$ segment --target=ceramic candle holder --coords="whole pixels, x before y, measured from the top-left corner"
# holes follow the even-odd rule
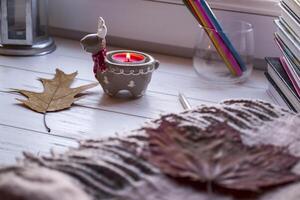
[[[105,93],[111,96],[116,96],[119,91],[125,90],[130,92],[134,98],[137,98],[143,96],[152,77],[152,72],[159,67],[159,62],[157,61],[151,56],[145,53],[141,52],[127,50],[123,50],[113,51],[106,52],[106,42],[105,38],[107,33],[107,28],[104,19],[100,16],[98,23],[98,29],[97,33],[86,35],[80,42],[82,47],[86,52],[91,53],[94,62],[94,66],[93,71],[97,79],[101,85]]]
[[[105,93],[111,96],[115,96],[119,91],[126,90],[130,92],[134,98],[138,98],[142,96],[145,92],[150,81],[151,81],[152,73],[155,70],[159,67],[159,62],[152,57],[148,54],[140,52],[135,51],[123,50],[119,50],[115,51],[111,51],[107,52],[106,56],[105,61],[106,70],[101,71],[97,71],[96,76],[97,79],[101,85]],[[114,55],[121,53],[127,53],[135,55],[141,55],[145,58],[141,61],[134,61],[130,62],[125,61],[121,61],[114,59]]]

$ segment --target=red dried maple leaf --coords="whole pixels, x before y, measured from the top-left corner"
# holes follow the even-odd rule
[[[164,173],[175,178],[187,178],[193,181],[197,181],[204,183],[214,184],[226,189],[249,191],[257,191],[262,188],[274,186],[299,180],[299,176],[291,172],[291,168],[300,160],[296,157],[291,155],[282,148],[269,145],[254,146],[252,147],[246,146],[242,143],[238,132],[225,123],[214,126],[209,128],[204,131],[200,129],[195,128],[191,130],[187,129],[183,130],[173,125],[169,122],[161,122],[160,127],[155,129],[144,129],[149,137],[148,147],[146,147],[143,156]]]

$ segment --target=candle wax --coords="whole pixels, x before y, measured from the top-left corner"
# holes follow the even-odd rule
[[[112,56],[112,59],[117,61],[120,62],[131,63],[138,62],[142,62],[145,58],[142,54],[132,53],[117,53]]]

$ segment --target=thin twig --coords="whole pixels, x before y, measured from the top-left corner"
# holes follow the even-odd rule
[[[52,132],[51,131],[51,130],[48,126],[46,120],[46,116],[47,112],[45,112],[43,116],[43,119],[44,125],[48,133]]]

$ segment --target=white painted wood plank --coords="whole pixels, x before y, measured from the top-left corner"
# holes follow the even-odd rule
[[[201,100],[190,100],[192,105],[198,105],[207,102],[217,102],[227,98],[238,98],[242,96],[244,98],[252,98],[256,94],[258,98],[269,101],[269,96],[265,94],[264,89],[250,88],[242,88],[225,86],[221,87],[202,85],[198,80],[185,77],[183,78],[178,75],[171,75],[173,76],[166,76],[160,80],[153,83],[165,83],[161,86],[163,92],[167,92],[169,95],[158,93],[159,91],[154,92],[150,89],[143,98],[131,100],[129,99],[121,99],[111,98],[104,94],[100,86],[89,91],[94,91],[76,103],[83,106],[84,106],[133,115],[149,118],[154,118],[159,116],[160,114],[183,110],[178,100],[177,94],[174,92],[182,91],[187,95],[196,98],[201,98]],[[54,75],[51,75],[10,68],[9,69],[0,66],[0,90],[6,90],[9,88],[19,88],[36,91],[42,91],[42,84],[36,79],[39,77],[50,78]],[[171,84],[166,81],[171,82],[175,80],[168,80],[168,78],[175,78],[178,76],[181,78],[181,84],[186,87],[181,87],[177,84]],[[78,80],[74,83],[74,87],[79,85],[88,83],[88,81]],[[243,89],[243,93],[239,92]]]
[[[85,108],[78,106],[74,106],[70,109],[58,112],[48,113],[47,118],[48,125],[52,129],[51,134],[78,139],[108,137],[112,136],[117,132],[122,132],[138,128],[146,121],[146,119],[138,117],[115,113]],[[0,93],[0,106],[1,104],[0,120],[1,124],[28,129],[35,131],[46,133],[43,123],[43,115],[32,111],[18,104],[15,99],[15,95],[4,93]]]
[[[255,98],[272,101],[265,91],[266,85],[262,72],[255,71],[250,81],[245,84],[229,86],[214,86],[201,83],[193,70],[191,59],[185,59],[153,54],[162,64],[158,71],[154,73],[153,79],[145,96],[135,100],[113,99],[104,95],[100,86],[91,90],[91,94],[76,103],[80,105],[64,111],[47,114],[47,123],[52,129],[52,135],[47,134],[43,124],[42,115],[34,112],[17,104],[15,99],[19,95],[0,92],[0,162],[10,162],[24,150],[29,150],[34,153],[38,152],[45,153],[56,144],[60,145],[72,138],[77,139],[107,137],[112,136],[117,132],[123,132],[138,128],[149,118],[153,118],[163,113],[181,111],[182,109],[177,96],[179,91],[184,92],[193,106],[208,102],[218,102],[224,99],[233,98]],[[58,39],[58,49],[54,54],[38,57],[10,57],[0,56],[0,70],[0,90],[6,90],[10,88],[19,88],[38,91],[42,91],[42,85],[37,81],[38,77],[51,78],[57,67],[68,73],[78,70],[79,74],[74,86],[88,83],[95,80],[91,69],[93,64],[89,55],[82,51],[78,42],[69,40]],[[33,143],[38,145],[31,148]]]
[[[137,99],[123,98],[111,98],[108,96],[103,94],[103,91],[99,85],[97,88],[92,89],[88,91],[89,95],[84,96],[81,100],[77,101],[76,104],[89,107],[96,108],[104,110],[116,112],[139,116],[147,118],[153,118],[157,117],[161,114],[170,112],[175,111],[179,111],[183,109],[179,101],[177,96],[167,95],[157,93],[149,92],[142,98]],[[9,70],[0,66],[0,91],[10,90],[8,88],[19,88],[32,91],[41,92],[42,90],[42,84],[36,79],[39,77],[47,78],[51,78],[54,76],[47,74],[32,72],[10,68]],[[73,87],[89,83],[88,81],[76,80]],[[197,105],[203,102],[193,101],[194,105]]]
[[[179,76],[174,74],[170,75],[166,74],[165,76],[161,76],[158,74],[153,77],[152,83],[149,88],[150,90],[159,92],[160,87],[161,92],[169,94],[175,94],[179,91],[185,93],[185,95],[192,98],[214,102],[219,102],[225,99],[234,98],[251,98],[264,100],[271,101],[266,92],[266,88],[255,88],[232,85],[219,85],[207,84],[203,83],[197,78]]]
[[[72,72],[78,70],[80,79],[81,78],[89,80],[94,80],[94,76],[92,70],[93,63],[90,55],[84,52],[81,49],[79,42],[70,40],[60,39],[57,43],[58,48],[57,51],[51,54],[40,57],[10,57],[0,56],[0,64],[4,65],[13,66],[30,70],[49,73],[53,73],[54,69],[58,67],[62,69],[67,72]],[[188,59],[175,57],[157,54],[153,54],[156,59],[160,60],[161,64],[159,69],[153,74],[160,77],[167,75],[172,76],[173,74],[177,75],[181,75],[185,77],[191,77],[197,80],[199,80],[193,69],[191,59]],[[250,79],[245,83],[237,86],[246,87],[263,88],[267,82],[263,75],[263,72],[259,71],[254,71]]]
[[[204,101],[218,102],[230,98],[256,98],[273,102],[264,91],[266,90],[266,84],[262,84],[259,88],[255,87],[251,87],[244,85],[219,86],[210,84],[204,84],[196,77],[182,76],[182,75],[159,72],[155,72],[153,75],[153,79],[149,85],[148,89],[153,92],[173,95],[177,95],[179,91],[186,93],[186,96],[192,98]],[[0,60],[0,65],[16,66],[16,67],[28,70],[33,70],[46,73],[54,73],[56,66],[68,73],[74,72],[77,68],[79,72],[78,78],[89,80],[95,80],[92,72],[89,68],[89,62],[81,59],[76,59],[60,56],[48,55],[45,57],[34,57],[19,58],[5,57]],[[192,93],[188,91],[192,89]]]
[[[197,76],[192,66],[193,64],[191,59],[184,58],[165,55],[153,53],[149,53],[161,62],[161,65],[158,72],[162,72],[181,75],[186,76],[197,77]],[[91,55],[83,51],[78,41],[59,38],[55,38],[57,46],[57,50],[53,54],[57,55],[70,57],[83,59],[91,62]],[[267,84],[267,81],[263,74],[263,72],[258,70],[254,70],[253,73],[247,82],[242,85],[249,87],[254,87],[263,88],[263,85]],[[121,48],[115,47],[109,47],[109,49],[119,49]]]
[[[55,43],[57,48],[56,49],[52,54],[69,57],[84,59],[88,59],[89,58],[89,54],[84,51],[81,46],[79,41],[68,39],[56,37],[54,37]]]
[[[12,164],[16,162],[16,158],[21,158],[24,151],[40,155],[48,155],[52,149],[54,153],[55,152],[60,153],[66,151],[70,147],[74,147],[78,146],[77,141],[65,138],[59,137],[49,134],[42,134],[26,130],[23,130],[18,128],[0,125],[0,165],[5,164]]]

